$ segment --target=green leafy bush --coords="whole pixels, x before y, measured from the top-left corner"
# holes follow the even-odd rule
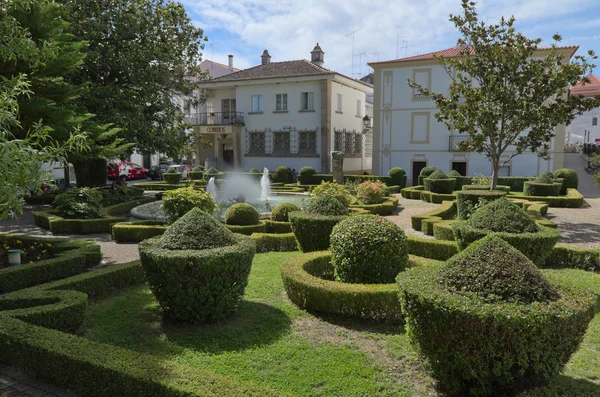
[[[457,213],[457,219],[462,220],[468,219],[475,210],[484,205],[492,201],[505,197],[507,193],[503,191],[470,190],[465,191],[456,191]]]
[[[408,248],[404,231],[390,221],[375,215],[360,215],[343,220],[334,227],[331,236],[331,240],[332,264],[335,270],[336,280],[348,283],[362,283],[366,284],[385,283],[393,283],[397,274],[405,268],[408,262]]]
[[[259,223],[260,214],[252,205],[245,203],[236,203],[231,206],[226,210],[224,218],[226,224],[231,225],[247,226],[248,225],[255,225]]]
[[[348,214],[348,207],[343,204],[340,200],[333,196],[321,195],[316,196],[312,196],[304,202],[304,211],[312,215],[335,216],[343,216]]]
[[[386,187],[384,183],[379,181],[366,181],[359,184],[356,188],[356,196],[361,203],[366,205],[373,204],[378,204],[382,203],[385,199],[386,191]]]
[[[475,211],[466,222],[467,225],[474,228],[485,230],[491,232],[524,233],[534,233],[540,231],[535,222],[519,205],[512,202],[505,198],[500,198],[489,203]]]
[[[292,231],[295,236],[301,251],[306,252],[319,251],[328,249],[330,245],[330,237],[334,226],[345,218],[344,216],[332,216],[314,215],[308,214],[302,211],[288,213]]]
[[[544,183],[548,184],[549,183],[553,183],[554,176],[551,172],[547,171],[538,176],[535,180],[535,182],[540,183]]]
[[[253,168],[249,170],[249,173],[256,174],[260,174],[264,173],[257,168]]]
[[[87,219],[100,218],[103,216],[102,209],[102,195],[98,189],[85,188],[73,188],[69,189],[64,193],[59,194],[53,202],[52,206],[61,217],[69,219]]]
[[[454,190],[456,180],[454,178],[450,178],[442,171],[438,169],[429,176],[424,179],[424,184],[425,190],[435,193],[442,194],[451,194]]]
[[[475,185],[486,186],[491,186],[492,182],[492,177],[490,176],[485,176],[481,174],[475,174],[477,175],[473,176],[471,184]]]
[[[293,182],[293,178],[292,173],[290,168],[286,166],[280,166],[276,169],[275,173],[272,174],[272,178],[274,182],[287,184]]]
[[[401,190],[402,188],[406,186],[407,177],[406,172],[404,169],[398,167],[394,167],[389,170],[388,175],[391,179],[391,185],[394,186],[399,186]]]
[[[140,258],[151,289],[168,319],[193,323],[200,323],[219,320],[234,312],[246,286],[255,250],[255,244],[252,238],[232,233],[221,223],[198,208],[194,208],[176,222],[159,238],[154,238],[140,243]]]
[[[283,203],[278,205],[272,210],[271,215],[271,220],[279,222],[289,222],[288,216],[289,212],[296,211],[300,211],[301,209],[300,207],[292,203]]]
[[[595,296],[584,290],[551,281],[551,288],[535,286],[537,292],[557,289],[560,299],[535,301],[529,304],[519,303],[497,299],[496,294],[513,296],[523,294],[529,299],[532,293],[523,286],[512,286],[505,282],[501,288],[480,278],[476,271],[469,271],[460,284],[468,283],[471,278],[484,293],[455,293],[453,288],[446,288],[444,276],[446,271],[443,266],[432,265],[426,267],[409,269],[398,276],[401,308],[406,320],[407,333],[444,393],[453,396],[485,395],[490,396],[513,395],[520,389],[546,381],[560,372],[571,356],[577,349],[594,314]],[[491,262],[485,270],[493,280],[507,278],[519,283],[524,281],[517,274],[510,274],[515,270],[509,262],[503,273],[501,269],[495,270]],[[481,242],[475,249],[493,250],[485,242]],[[492,257],[499,259],[503,253],[498,253]],[[498,240],[490,236],[486,242]],[[548,282],[538,277],[542,285]],[[494,296],[493,303],[489,303],[490,296]],[[529,264],[529,270],[534,271],[533,265]]]
[[[98,189],[102,195],[102,206],[109,206],[133,200],[139,199],[143,197],[143,190],[135,187],[128,187],[125,185],[116,185],[116,187],[108,189]]]
[[[175,168],[168,168],[166,172],[162,174],[162,177],[165,182],[169,184],[177,184],[181,181],[182,177],[181,173],[177,172]]]
[[[334,182],[323,182],[314,188],[311,193],[313,197],[331,197],[336,199],[342,203],[346,207],[352,202],[352,197],[347,189],[342,185],[338,184]]]
[[[566,194],[568,188],[574,189],[578,189],[578,175],[576,171],[566,168],[562,168],[564,169],[559,169],[554,172],[554,178],[562,178],[563,180],[561,191],[562,195]]]
[[[298,180],[300,184],[307,185],[313,184],[313,178],[315,174],[316,176],[316,171],[313,167],[307,166],[301,168],[298,174]]]
[[[173,222],[180,218],[193,208],[199,208],[207,213],[211,214],[216,210],[216,205],[211,195],[203,191],[194,189],[193,187],[187,187],[166,191],[163,196],[163,202],[162,207],[171,222]]]

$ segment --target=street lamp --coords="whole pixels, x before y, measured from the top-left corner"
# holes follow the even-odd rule
[[[371,117],[370,119],[368,115],[365,115],[363,119],[363,123],[365,128],[368,129],[372,128],[371,127]]]

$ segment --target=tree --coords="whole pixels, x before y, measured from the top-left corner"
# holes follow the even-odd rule
[[[472,150],[484,154],[492,163],[492,189],[496,188],[499,169],[511,159],[527,150],[538,153],[541,158],[549,158],[550,144],[555,126],[572,121],[577,115],[600,105],[600,97],[567,96],[568,87],[580,80],[589,83],[584,77],[595,65],[590,63],[597,56],[590,50],[587,57],[576,55],[571,63],[561,54],[557,45],[562,40],[558,34],[553,37],[554,43],[542,53],[540,47],[541,39],[529,39],[514,29],[515,17],[501,19],[499,24],[489,25],[479,20],[474,1],[462,0],[464,16],[451,15],[450,19],[458,29],[462,36],[457,43],[459,57],[436,57],[446,70],[452,79],[448,94],[444,95],[423,87],[417,82],[409,80],[409,85],[434,101],[438,110],[435,118],[451,129],[467,134],[470,139],[459,143],[461,150]]]
[[[198,75],[204,39],[202,30],[194,27],[182,4],[161,0],[58,0],[67,6],[73,33],[81,40],[86,40],[89,45],[83,67],[70,80],[76,84],[89,84],[89,91],[81,100],[82,105],[103,123],[110,123],[122,129],[117,135],[133,145],[136,150],[143,153],[160,152],[175,157],[187,142],[186,127],[181,110],[174,99],[179,96],[190,94],[198,86],[199,81],[188,77]]]
[[[23,128],[19,120],[19,98],[32,94],[31,85],[24,74],[0,77],[0,154],[0,220],[22,213],[23,197],[31,192],[40,192],[42,184],[52,185],[53,181],[49,172],[43,170],[42,165],[49,162],[65,161],[67,151],[86,151],[86,136],[76,129],[70,132],[68,137],[61,142],[50,137],[51,129],[39,121],[34,123],[19,139],[13,135],[12,130]],[[41,66],[45,60],[40,53],[29,31],[23,28],[16,19],[10,16],[5,8],[0,8],[0,34],[3,39],[0,48],[0,65],[11,63],[25,63],[31,67]]]
[[[86,94],[85,84],[73,84],[67,80],[69,75],[80,70],[86,55],[87,42],[76,39],[69,31],[69,23],[64,20],[65,8],[59,4],[45,0],[16,0],[11,2],[2,11],[2,17],[15,21],[27,34],[27,42],[30,46],[28,57],[4,57],[0,61],[0,75],[9,78],[20,75],[26,75],[28,80],[27,90],[20,92],[18,96],[19,123],[12,125],[12,136],[17,139],[25,138],[30,131],[34,131],[41,121],[45,127],[48,137],[57,142],[64,142],[71,138],[72,131],[79,130],[85,133],[89,150],[83,155],[75,151],[66,154],[69,161],[75,163],[76,174],[78,170],[77,162],[82,159],[101,159],[118,155],[130,147],[123,145],[120,139],[114,139],[118,131],[107,125],[99,125],[90,113],[77,102],[78,97]],[[104,173],[93,179],[83,175],[77,175],[78,186],[92,186],[106,183],[106,166],[104,165]]]

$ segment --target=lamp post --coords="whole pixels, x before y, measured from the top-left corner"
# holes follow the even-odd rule
[[[371,129],[372,123],[371,117],[370,119],[368,115],[365,115],[363,119],[363,124],[365,128],[364,131],[365,133],[368,132],[369,129]]]

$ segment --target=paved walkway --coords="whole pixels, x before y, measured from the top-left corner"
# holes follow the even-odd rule
[[[11,367],[0,364],[0,396],[5,397],[79,397],[74,393],[40,381]]]

